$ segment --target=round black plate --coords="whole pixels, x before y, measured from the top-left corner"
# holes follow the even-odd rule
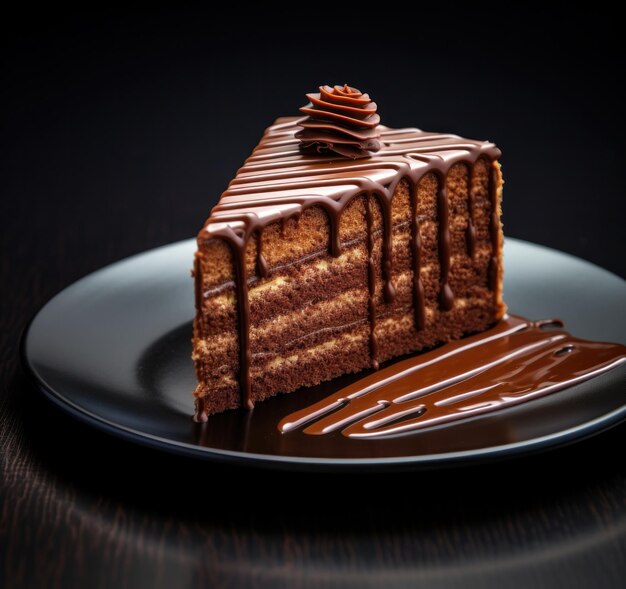
[[[612,426],[626,417],[625,365],[594,379],[535,401],[453,425],[424,430],[399,439],[353,440],[340,435],[310,436],[295,431],[281,436],[276,426],[282,417],[331,393],[357,377],[353,376],[260,403],[253,412],[233,411],[211,417],[206,425],[194,424],[190,418],[195,377],[191,360],[191,326],[194,310],[190,269],[196,241],[187,240],[134,256],[93,273],[62,291],[39,312],[27,331],[23,345],[24,363],[43,391],[54,402],[80,420],[128,440],[187,455],[214,460],[296,469],[370,469],[439,466],[548,448],[577,440]],[[567,254],[508,238],[505,250],[505,298],[512,313],[535,319],[557,317],[563,319],[569,331],[582,338],[626,343],[626,282],[604,270]]]

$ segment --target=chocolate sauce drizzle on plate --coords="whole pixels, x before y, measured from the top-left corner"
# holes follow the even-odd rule
[[[560,320],[530,321],[520,317],[507,315],[491,329],[392,364],[363,378],[323,400],[285,417],[277,427],[284,433],[303,428],[305,434],[322,435],[338,431],[350,438],[368,439],[410,432],[494,411],[541,397],[597,376],[626,362],[626,345],[593,342],[575,338],[564,330]]]
[[[450,263],[449,205],[445,178],[454,164],[464,163],[472,167],[481,157],[487,162],[489,171],[489,199],[491,206],[490,233],[492,248],[489,276],[489,283],[496,299],[501,272],[497,257],[502,237],[498,214],[497,161],[501,152],[493,143],[464,139],[455,135],[424,132],[414,128],[392,129],[379,125],[381,149],[366,159],[351,160],[330,155],[306,155],[301,153],[296,135],[303,117],[282,118],[268,129],[260,143],[221,197],[198,237],[199,241],[220,238],[230,245],[234,257],[238,316],[241,406],[252,409],[250,385],[249,306],[248,291],[249,279],[245,259],[248,243],[256,237],[256,272],[260,278],[269,274],[261,246],[263,229],[270,223],[299,217],[310,206],[320,206],[327,214],[330,226],[329,253],[337,258],[342,252],[339,234],[339,225],[342,212],[355,197],[366,196],[369,292],[370,354],[372,368],[378,365],[377,343],[375,333],[376,303],[374,297],[373,225],[369,199],[374,196],[379,203],[382,216],[382,269],[384,301],[394,302],[391,201],[394,192],[400,181],[407,181],[410,188],[413,213],[412,252],[415,265],[414,295],[416,328],[423,329],[425,316],[423,287],[419,275],[421,253],[417,206],[417,187],[421,178],[431,172],[438,180],[438,208],[440,280],[440,308],[447,311],[454,305],[454,294],[448,282]],[[197,404],[196,420],[205,421],[202,402]],[[197,292],[196,303],[198,310],[206,293]],[[473,244],[472,229],[468,229],[468,242]],[[196,265],[197,284],[200,281],[200,268]],[[474,213],[470,210],[470,226]]]

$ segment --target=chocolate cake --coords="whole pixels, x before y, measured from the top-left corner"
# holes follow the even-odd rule
[[[320,93],[308,95],[310,103],[301,109],[305,116],[280,118],[270,127],[220,199],[199,234],[194,267],[196,302],[193,357],[197,372],[196,419],[204,421],[209,414],[240,407],[252,408],[255,402],[368,368],[377,369],[382,362],[485,330],[505,314],[502,298],[502,255],[500,151],[493,143],[464,139],[455,135],[425,132],[415,128],[391,129],[380,124],[375,102],[352,87],[320,87]]]

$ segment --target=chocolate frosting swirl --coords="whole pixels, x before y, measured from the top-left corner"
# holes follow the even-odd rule
[[[302,130],[295,134],[300,141],[300,149],[306,153],[324,153],[333,152],[345,157],[355,159],[369,157],[372,152],[378,152],[381,146],[378,125],[380,121],[376,103],[371,100],[368,94],[364,94],[357,89],[344,84],[344,86],[321,86],[319,93],[306,94],[311,103],[299,109],[308,117],[298,123]]]

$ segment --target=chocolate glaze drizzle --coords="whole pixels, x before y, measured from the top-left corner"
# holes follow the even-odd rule
[[[410,201],[412,217],[411,232],[411,240],[410,244],[412,253],[412,259],[414,264],[413,273],[413,297],[414,319],[415,326],[417,331],[423,329],[425,324],[425,295],[424,288],[421,276],[421,239],[416,195],[412,194]]]
[[[368,288],[369,292],[368,305],[368,311],[370,326],[369,342],[371,365],[376,371],[379,367],[378,356],[378,347],[376,333],[376,314],[375,291],[375,283],[376,273],[375,264],[372,256],[374,245],[374,236],[371,206],[369,199],[366,199],[365,204],[367,229],[368,265]]]
[[[454,302],[454,296],[448,281],[450,268],[450,241],[449,218],[449,208],[447,191],[444,178],[440,178],[439,182],[438,201],[438,223],[439,237],[438,241],[439,247],[440,281],[440,308],[444,310],[450,310]],[[494,249],[494,257],[497,255]]]
[[[278,425],[280,432],[285,433],[304,427],[304,434],[321,435],[341,430],[349,438],[375,438],[408,432],[471,417],[531,400],[592,378],[626,362],[626,345],[591,342],[573,337],[562,329],[563,325],[559,320],[531,321],[515,316],[505,316],[496,326],[489,330],[392,364],[354,383],[318,403],[287,416]]]
[[[193,421],[197,423],[205,423],[208,421],[208,417],[206,409],[206,402],[204,397],[197,397],[195,400],[195,411],[193,417]]]
[[[468,223],[466,231],[466,238],[467,250],[469,257],[473,259],[475,258],[476,244],[476,229],[474,223],[474,212],[475,208],[473,190],[472,191],[474,170],[470,169],[467,176],[468,213]]]
[[[366,159],[349,160],[301,153],[296,133],[304,118],[282,118],[268,129],[258,146],[222,195],[198,237],[199,243],[214,238],[220,238],[230,245],[235,262],[236,292],[238,317],[241,405],[252,408],[249,368],[250,364],[248,282],[255,277],[248,277],[244,256],[249,243],[256,240],[256,272],[260,278],[270,273],[262,253],[263,229],[270,223],[299,217],[307,207],[320,206],[328,216],[330,228],[329,252],[336,257],[341,254],[339,224],[342,211],[357,196],[367,196],[369,306],[371,367],[378,366],[375,330],[376,308],[374,297],[376,269],[373,258],[373,225],[370,197],[375,196],[379,204],[383,222],[382,267],[384,301],[393,302],[395,295],[393,280],[391,199],[399,182],[406,180],[410,186],[413,214],[412,245],[416,273],[414,282],[415,324],[419,330],[424,326],[424,293],[419,274],[420,258],[420,238],[417,214],[417,184],[426,173],[433,172],[439,181],[438,205],[440,280],[441,287],[440,304],[442,310],[451,309],[455,297],[448,282],[450,263],[450,233],[448,225],[448,199],[445,186],[447,173],[453,165],[462,162],[472,165],[481,157],[490,164],[489,185],[492,212],[490,228],[493,253],[490,265],[490,286],[497,299],[500,273],[497,255],[501,238],[495,164],[501,153],[493,143],[469,140],[454,135],[423,132],[415,128],[393,129],[378,125],[382,145],[379,151]],[[198,309],[207,293],[197,293]]]
[[[489,278],[489,288],[494,291],[497,287],[499,279],[499,267],[497,253],[497,248],[499,239],[500,217],[499,205],[496,191],[494,186],[495,182],[494,174],[490,174],[488,179],[489,187],[489,197],[491,201],[490,233],[492,245],[492,249],[488,274]],[[470,217],[473,215],[470,211]]]

